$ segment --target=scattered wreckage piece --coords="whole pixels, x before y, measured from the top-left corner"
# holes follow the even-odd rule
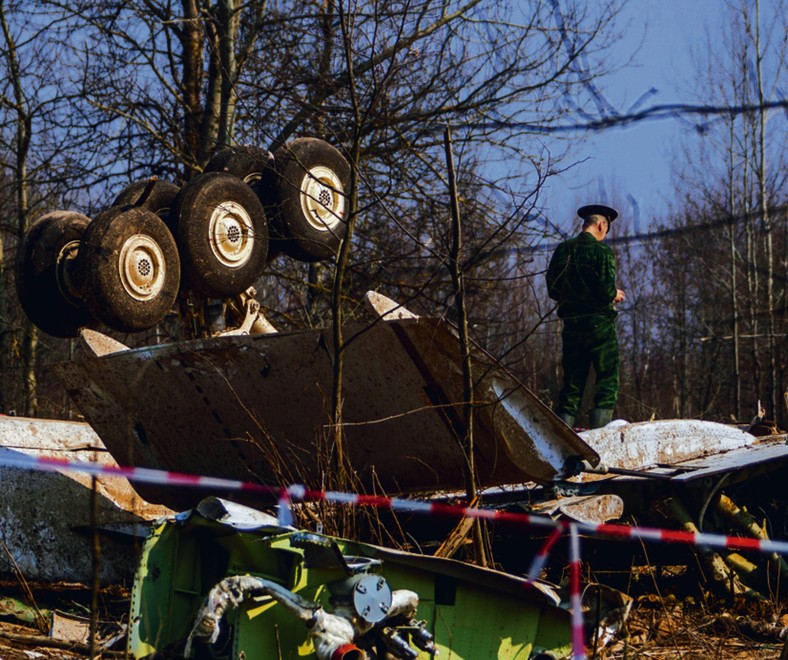
[[[788,467],[788,446],[785,435],[756,437],[735,427],[697,420],[664,420],[638,423],[613,423],[601,429],[583,432],[579,435],[597,450],[601,458],[599,465],[570,479],[577,487],[577,492],[588,494],[618,494],[626,504],[626,516],[644,516],[652,512],[655,500],[669,497],[682,497],[702,529],[703,514],[723,487],[728,487],[767,475],[779,474]]]
[[[82,331],[82,357],[57,367],[57,372],[72,399],[120,464],[272,484],[321,483],[318,441],[327,431],[326,406],[332,383],[334,359],[330,328],[249,336],[226,336],[108,352],[99,332]],[[457,337],[443,320],[425,318],[406,318],[350,324],[343,331],[350,339],[344,351],[344,431],[348,455],[363,488],[398,493],[462,487],[464,457],[458,441],[462,428],[462,388]],[[598,455],[489,355],[478,349],[474,352],[476,465],[482,485],[548,481],[565,475],[579,462],[597,465]],[[202,494],[147,485],[137,487],[144,499],[180,509],[190,508]],[[260,504],[248,495],[247,503]]]
[[[752,600],[766,601],[773,598],[783,590],[788,578],[788,562],[778,554],[748,553],[729,549],[714,551],[710,548],[698,547],[695,552],[706,567],[712,587],[719,593],[726,596],[742,595]],[[699,516],[691,512],[685,504],[685,499],[678,495],[671,498],[671,511],[684,530],[699,534],[701,526],[707,529],[712,526],[723,527],[732,534],[764,540],[770,539],[765,527],[766,522],[760,523],[743,507],[739,507],[726,493],[721,493],[706,499],[710,504],[713,499],[713,506]]]
[[[739,478],[749,478],[759,469],[771,470],[783,464],[788,457],[784,436],[756,437],[736,427],[713,422],[697,420],[663,420],[633,423],[618,420],[602,428],[582,432],[578,435],[600,454],[600,464],[577,477],[577,481],[592,481],[600,478],[599,474],[649,478],[668,478],[675,481],[689,482],[727,472]]]
[[[0,556],[0,573],[21,574],[28,580],[81,582],[89,585],[93,575],[91,516],[92,480],[90,476],[66,472],[32,472],[0,465],[0,533],[4,546]],[[143,501],[124,478],[96,477],[98,531],[103,537],[104,550],[112,559],[98,563],[102,583],[129,581],[134,572],[135,560],[132,539],[140,540],[146,536],[149,521],[171,513],[168,508]],[[89,424],[75,422],[0,416],[0,454],[22,454],[38,457],[61,458],[116,465]]]
[[[569,496],[535,503],[529,508],[531,512],[538,515],[546,515],[552,518],[579,522],[599,524],[621,519],[624,512],[624,502],[619,496],[608,494],[604,495]]]
[[[255,335],[276,333],[277,329],[267,318],[263,312],[260,304],[256,299],[256,290],[252,287],[230,299],[226,300],[226,315],[233,317],[237,323],[217,334],[223,335]]]
[[[780,484],[788,474],[788,444],[786,434],[757,437],[736,427],[697,420],[664,420],[636,423],[613,422],[605,428],[582,432],[581,437],[597,450],[601,458],[598,466],[571,479],[580,493],[618,495],[625,504],[625,517],[658,526],[671,525],[692,533],[713,532],[767,539],[766,529],[733,500],[741,496],[757,503],[758,492],[768,483]],[[694,548],[695,552],[707,570],[709,585],[720,593],[758,599],[769,598],[773,593],[775,584],[784,584],[788,574],[788,564],[780,557],[756,554],[746,557],[733,550],[716,551],[706,548]],[[782,509],[775,507],[773,524],[780,528],[779,520],[785,520],[788,512],[783,503]],[[756,482],[760,485],[756,490],[750,485]],[[769,497],[764,489],[763,497]]]
[[[327,611],[320,603],[306,599],[272,580],[248,575],[227,577],[212,588],[197,616],[184,648],[184,657],[190,657],[194,640],[213,646],[220,636],[222,619],[248,599],[267,597],[278,603],[306,627],[319,660],[360,657],[361,651],[355,642],[381,650],[385,650],[398,657],[416,657],[417,653],[397,628],[404,627],[416,648],[435,656],[437,649],[424,621],[417,621],[415,617],[419,602],[418,593],[405,589],[392,591],[382,574],[371,572],[383,566],[380,562],[361,561],[357,558],[345,558],[339,555],[345,562],[345,576],[327,584],[333,611]],[[299,545],[313,543],[325,547],[325,539],[307,534],[295,541]]]
[[[548,515],[555,519],[599,524],[614,521],[638,521],[638,525],[766,539],[766,527],[733,501],[739,500],[769,516],[771,530],[786,530],[788,510],[779,489],[788,475],[788,447],[785,434],[757,438],[735,427],[693,420],[669,420],[629,424],[621,422],[579,435],[600,454],[600,463],[593,470],[547,484],[525,483],[486,488],[479,492],[483,507]],[[759,554],[724,551],[708,555],[719,578],[711,584],[727,588],[740,573],[738,592],[757,597],[773,593],[775,584],[787,584],[786,560]],[[588,539],[586,559],[595,571],[616,573],[622,564],[630,565],[639,552],[627,543]],[[535,552],[547,538],[537,533],[524,541],[500,529],[496,531],[496,558],[506,570],[516,570],[524,548]],[[398,521],[422,547],[434,547],[444,539],[446,525],[399,517]],[[660,564],[696,565],[691,549],[666,543],[648,552]],[[462,502],[462,492],[434,494],[431,500],[446,503]]]
[[[242,505],[208,497],[192,510],[168,519],[155,528],[144,546],[133,590],[129,650],[133,658],[169,657],[266,659],[275,657],[340,658],[427,658],[436,655],[461,659],[534,657],[563,658],[570,652],[571,618],[557,590],[544,582],[529,583],[515,576],[451,560],[409,553],[280,526],[275,518]],[[603,587],[588,588],[584,603],[588,621],[603,622],[595,638],[608,640],[627,617],[630,604],[628,597]]]
[[[715,508],[723,518],[730,522],[733,528],[741,531],[754,538],[768,539],[769,536],[764,525],[758,522],[750,512],[736,505],[730,497],[722,493],[716,502]],[[783,583],[788,583],[788,560],[774,553],[769,559],[775,566]]]
[[[582,432],[578,435],[599,454],[598,466],[578,465],[578,474],[546,484],[526,483],[486,488],[482,492],[484,505],[499,508],[514,508],[559,519],[600,523],[635,517],[642,520],[652,512],[655,500],[691,494],[702,503],[715,493],[720,484],[735,484],[762,474],[773,473],[788,467],[788,447],[785,436],[757,438],[735,427],[697,420],[667,420],[633,423],[618,420],[603,428]],[[461,492],[434,496],[438,500],[449,501],[463,498]],[[693,510],[696,516],[699,512],[697,505]]]

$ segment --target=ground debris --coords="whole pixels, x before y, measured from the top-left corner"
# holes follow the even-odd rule
[[[605,660],[641,658],[681,658],[685,660],[779,660],[788,632],[788,599],[778,602],[755,602],[739,599],[729,602],[714,598],[710,593],[688,595],[660,592],[656,590],[636,596],[624,630],[608,648],[588,651],[588,656]],[[0,622],[0,660],[14,660],[88,658],[88,646],[48,638],[30,625],[5,620]],[[101,618],[121,626],[127,619],[127,590],[122,587],[109,587],[101,593],[101,602],[107,606]],[[36,599],[50,606],[50,599],[62,606],[64,600],[77,605],[87,597],[88,589],[79,590],[72,584],[67,589],[54,585],[51,593],[44,593],[44,585],[36,585]],[[123,651],[102,651],[102,658],[124,657]],[[9,590],[0,588],[0,595],[6,596]]]
[[[777,660],[782,658],[781,654],[788,632],[785,625],[788,620],[788,600],[780,604],[739,601],[730,604],[688,597],[679,601],[672,593],[662,597],[657,594],[646,594],[635,599],[627,624],[627,631],[610,647],[596,653],[594,657],[607,659],[640,658],[672,658],[712,660]]]
[[[60,660],[88,658],[90,654],[90,647],[87,639],[82,641],[59,638],[50,631],[43,631],[36,627],[35,622],[29,615],[33,605],[23,602],[32,598],[38,611],[44,614],[50,627],[55,623],[54,615],[89,621],[91,590],[84,585],[73,583],[31,583],[28,595],[23,597],[17,584],[9,580],[0,584],[0,601],[19,605],[15,608],[8,608],[0,619],[0,660],[47,660],[56,658]],[[118,638],[118,632],[124,629],[128,619],[129,591],[125,586],[110,585],[100,590],[98,599],[100,610],[98,633],[96,647],[100,652],[96,657],[106,658],[125,657],[124,640]]]

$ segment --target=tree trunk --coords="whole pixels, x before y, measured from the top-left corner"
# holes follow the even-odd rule
[[[736,215],[734,188],[734,158],[733,143],[735,123],[731,121],[729,126],[728,167],[728,211],[729,225],[728,229],[729,247],[729,272],[732,326],[732,355],[734,375],[733,392],[733,407],[735,419],[739,421],[742,417],[741,400],[741,382],[740,363],[738,291],[735,229],[736,225],[735,219]]]
[[[332,445],[330,449],[331,460],[330,465],[335,472],[334,477],[338,488],[342,489],[348,484],[349,474],[346,470],[346,461],[350,458],[345,456],[344,432],[342,427],[344,394],[343,369],[344,364],[343,311],[342,303],[344,287],[344,277],[348,266],[351,243],[357,217],[358,205],[358,171],[361,154],[361,109],[355,83],[351,42],[351,18],[344,14],[341,5],[337,16],[342,27],[342,40],[346,65],[348,69],[350,84],[349,89],[354,117],[353,141],[350,147],[350,160],[351,170],[348,194],[347,228],[337,256],[332,295],[332,321],[334,356],[334,365],[331,408],[333,433],[331,437]]]
[[[203,47],[202,30],[200,26],[200,15],[196,0],[182,0],[184,17],[182,30],[179,32],[182,50],[182,78],[181,82],[184,107],[183,151],[186,170],[183,177],[187,180],[200,169],[200,165],[211,148],[206,139],[205,117],[201,103],[201,93],[203,82],[203,60],[202,51]]]
[[[6,321],[0,327],[0,353],[3,357],[0,361],[0,414],[5,414],[9,397],[9,370],[6,365],[6,357],[8,354],[8,349],[10,329]],[[9,319],[7,297],[5,259],[5,241],[2,233],[0,233],[0,319]]]
[[[767,355],[769,371],[767,398],[771,405],[771,415],[776,417],[780,404],[779,400],[778,371],[776,356],[775,327],[774,262],[773,234],[767,188],[766,143],[766,132],[767,112],[764,108],[763,59],[760,38],[760,0],[755,0],[755,26],[754,31],[757,89],[759,110],[758,115],[757,171],[758,187],[758,204],[764,235],[765,250],[766,282],[765,298],[767,334]]]
[[[219,0],[218,5],[219,54],[221,87],[217,143],[217,149],[231,146],[233,141],[233,134],[236,97],[237,68],[235,53],[235,44],[238,25],[238,16],[235,6],[235,0]]]
[[[0,25],[6,45],[5,56],[14,98],[13,110],[15,115],[14,128],[14,185],[16,201],[16,225],[20,239],[24,236],[29,226],[29,191],[27,165],[32,130],[32,126],[15,41],[8,25],[4,3],[0,1]],[[24,411],[26,416],[35,416],[37,409],[37,386],[35,369],[37,342],[35,330],[29,325],[29,332],[24,338],[23,363],[23,370],[25,374],[24,389]],[[8,351],[3,349],[2,356],[3,362],[7,359]],[[4,364],[0,364],[4,374],[8,371]]]

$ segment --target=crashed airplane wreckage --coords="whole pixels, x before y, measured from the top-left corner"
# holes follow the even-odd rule
[[[551,585],[446,559],[408,553],[284,527],[268,515],[214,497],[197,502],[204,492],[135,483],[144,499],[188,512],[155,522],[143,549],[133,589],[128,648],[133,658],[265,658],[292,653],[319,658],[428,658],[438,653],[459,658],[563,658],[571,652],[571,614],[567,597]],[[239,334],[133,349],[95,331],[83,330],[81,354],[56,369],[68,391],[118,464],[273,484],[321,479],[313,445],[331,378],[332,358],[326,330],[255,335]],[[624,424],[576,435],[486,352],[474,350],[477,467],[489,501],[495,506],[496,494],[531,493],[536,482],[549,494],[551,483],[576,488],[577,497],[540,502],[545,514],[602,520],[621,517],[629,496],[644,484],[663,486],[673,480],[706,483],[708,476],[731,473],[742,478],[786,466],[788,459],[784,438],[762,441],[733,427],[699,422]],[[383,311],[384,299],[374,298],[377,319],[345,328],[354,338],[346,350],[346,439],[359,480],[365,486],[404,494],[461,488],[462,456],[457,443],[462,392],[456,334],[443,322]],[[600,621],[587,639],[609,640],[629,613],[629,597],[606,587],[591,584],[584,592],[585,621]],[[247,502],[261,505],[249,492]]]
[[[373,658],[427,658],[435,656],[460,658],[566,658],[570,651],[570,615],[555,588],[460,562],[392,550],[281,526],[275,518],[244,506],[209,497],[192,510],[157,525],[145,544],[133,590],[129,647],[133,658],[238,658],[315,657],[321,660]],[[620,609],[627,610],[628,598],[616,600]],[[589,593],[591,604],[599,598]],[[611,607],[605,612],[615,620]]]
[[[280,254],[303,262],[333,258],[345,235],[350,166],[337,148],[319,139],[304,137],[287,142],[272,153],[252,145],[218,150],[201,174],[180,187],[154,178],[133,183],[93,219],[71,211],[48,212],[32,225],[20,246],[15,280],[20,303],[32,322],[50,335],[82,338],[82,357],[61,366],[57,372],[71,397],[119,464],[274,484],[323,483],[315,440],[326,434],[334,357],[330,330],[277,333],[259,309],[252,286],[262,276],[267,263]],[[344,327],[343,429],[348,455],[361,487],[370,492],[409,493],[462,488],[465,458],[457,440],[463,436],[463,391],[458,337],[445,321],[416,317],[381,295],[367,294],[373,321]],[[485,487],[534,482],[546,485],[590,469],[617,468],[618,449],[602,461],[597,447],[577,436],[489,354],[478,348],[473,351],[474,457],[480,484]],[[180,300],[187,303],[194,298],[223,300],[233,329],[207,338],[131,349],[93,330],[99,323],[123,333],[155,328]],[[182,510],[195,505],[196,493],[140,484],[138,490],[147,500]],[[782,462],[780,448],[757,453],[762,470]],[[718,453],[712,441],[704,440],[706,446],[687,461]],[[736,469],[754,453],[745,448],[730,469]],[[668,451],[667,460],[638,464],[637,469],[672,462]]]
[[[326,432],[334,359],[330,330],[275,333],[249,288],[278,251],[311,262],[334,256],[343,235],[348,164],[332,146],[309,138],[291,142],[272,155],[254,148],[218,153],[205,172],[181,188],[153,180],[133,184],[95,219],[59,210],[39,219],[25,238],[16,279],[21,304],[33,322],[51,335],[82,337],[79,357],[56,368],[66,390],[118,464],[274,485],[323,483],[316,439]],[[520,578],[434,557],[417,556],[286,528],[218,499],[199,502],[205,491],[138,483],[134,487],[145,500],[186,512],[156,525],[145,546],[134,587],[130,648],[136,658],[177,657],[187,651],[198,658],[275,657],[293,654],[327,657],[428,657],[436,649],[462,658],[564,657],[569,651],[569,616],[549,587],[528,588]],[[473,350],[475,463],[487,503],[495,504],[495,495],[540,503],[545,514],[617,519],[639,499],[627,495],[678,482],[706,484],[714,474],[741,480],[786,466],[788,451],[781,440],[761,442],[732,428],[724,444],[710,427],[632,426],[580,438],[486,352]],[[345,326],[343,434],[358,484],[368,492],[427,493],[463,488],[463,392],[458,338],[447,322],[415,316],[383,297],[372,294],[367,297],[373,320]],[[155,327],[191,287],[203,297],[224,299],[237,327],[216,336],[132,349],[90,328],[100,323],[124,333]],[[557,483],[576,497],[548,502]],[[649,446],[645,453],[628,455],[634,437]],[[241,492],[239,500],[259,508],[259,496]]]
[[[82,330],[82,354],[78,359],[58,367],[58,373],[72,398],[120,464],[283,486],[293,483],[322,484],[322,474],[314,439],[325,430],[326,393],[330,391],[333,363],[329,330],[247,334],[257,323],[247,320],[243,329],[204,339],[132,349],[92,330]],[[479,348],[473,349],[475,458],[486,506],[527,508],[531,512],[597,523],[634,516],[653,522],[654,502],[670,500],[675,508],[669,523],[696,532],[722,484],[729,486],[788,468],[788,446],[783,435],[760,439],[733,426],[689,420],[671,420],[633,424],[614,423],[603,429],[576,434],[491,356]],[[352,338],[344,352],[344,430],[346,450],[362,488],[372,492],[425,495],[462,489],[464,458],[457,439],[462,433],[462,387],[457,334],[441,320],[416,317],[383,296],[368,294],[367,301],[373,320],[347,325],[344,336]],[[192,508],[204,492],[147,484],[134,486],[146,500],[180,510]],[[262,505],[260,494],[240,492],[231,497],[256,508]],[[719,582],[734,584],[731,571],[714,569]],[[450,531],[426,521],[432,534]],[[754,533],[750,523],[740,533]]]
[[[332,380],[333,359],[329,329],[256,335],[231,335],[130,349],[92,330],[82,330],[82,358],[57,366],[57,373],[76,405],[120,464],[272,484],[321,484],[321,467],[316,457],[315,438],[327,430],[321,425]],[[462,391],[456,334],[442,320],[414,318],[383,318],[344,327],[345,336],[352,337],[344,350],[343,413],[346,450],[361,486],[390,493],[423,492],[463,487],[463,454],[456,439],[461,431]],[[486,486],[534,481],[543,483],[571,475],[578,465],[598,465],[600,456],[490,356],[478,350],[474,353],[476,381],[474,415],[476,462],[480,483]],[[145,500],[180,509],[192,507],[198,494],[145,484],[136,487]],[[243,501],[252,505],[261,503],[249,495]]]
[[[131,349],[93,330],[82,330],[82,357],[56,367],[59,377],[84,416],[120,464],[277,485],[296,483],[321,484],[322,476],[314,439],[326,430],[326,397],[331,388],[333,361],[329,329],[253,335],[231,332],[209,338]],[[576,434],[488,353],[473,349],[475,459],[481,485],[495,501],[495,486],[502,493],[520,492],[519,484],[565,484],[580,495],[623,495],[630,513],[640,510],[635,493],[640,488],[645,508],[654,488],[703,484],[725,473],[728,484],[788,466],[788,449],[783,436],[757,438],[733,426],[690,420],[671,420],[631,424],[616,422],[603,429]],[[391,494],[448,492],[463,487],[463,455],[457,439],[462,436],[462,386],[457,333],[444,321],[416,317],[381,295],[369,293],[366,300],[375,320],[344,327],[345,336],[352,338],[344,350],[344,431],[349,457],[362,488]],[[140,483],[136,488],[146,500],[178,509],[191,508],[200,494]],[[611,510],[595,514],[605,519],[621,517],[621,505],[607,497]],[[239,494],[242,502],[259,506],[259,496]],[[587,506],[589,511],[600,505],[598,499]]]
[[[2,545],[0,556],[0,574],[20,574],[29,580],[48,582],[78,582],[89,584],[93,576],[94,565],[92,554],[94,527],[102,537],[102,551],[113,559],[100,563],[98,576],[102,584],[123,583],[133,573],[136,563],[133,545],[146,537],[151,521],[173,513],[166,507],[145,502],[124,478],[100,477],[93,479],[90,475],[73,471],[32,471],[6,466],[22,458],[46,458],[61,461],[75,461],[107,466],[117,466],[89,425],[77,422],[35,419],[0,415],[0,538]]]

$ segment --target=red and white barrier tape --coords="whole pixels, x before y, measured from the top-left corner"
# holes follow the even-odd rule
[[[582,608],[581,573],[580,544],[578,531],[576,523],[569,523],[570,541],[570,594],[572,625],[572,654],[573,660],[586,660],[586,655],[584,641],[584,626]]]
[[[526,574],[526,578],[530,583],[539,578],[541,572],[546,565],[548,556],[550,551],[563,533],[563,528],[556,527],[535,556]]]
[[[44,471],[61,471],[85,473],[98,476],[103,475],[125,477],[128,481],[161,485],[206,488],[214,488],[229,491],[246,491],[273,494],[281,493],[281,489],[259,484],[219,478],[193,475],[147,468],[125,467],[50,457],[36,457],[14,451],[4,451],[0,447],[0,466],[16,467]]]
[[[270,495],[279,499],[281,508],[287,509],[290,501],[324,501],[349,506],[378,508],[399,512],[459,518],[468,517],[518,525],[557,528],[567,532],[568,523],[526,513],[511,512],[377,496],[328,491],[311,491],[300,485],[293,485],[286,489],[255,483],[145,468],[124,467],[49,457],[36,457],[13,451],[0,449],[0,466],[14,467],[44,471],[69,471],[96,475],[119,476],[134,482],[183,487],[208,488],[226,491],[240,491]],[[603,523],[599,524],[572,522],[580,533],[617,538],[661,542],[782,554],[788,556],[788,541],[770,540],[652,528]],[[288,516],[288,512],[282,511],[282,515]]]

